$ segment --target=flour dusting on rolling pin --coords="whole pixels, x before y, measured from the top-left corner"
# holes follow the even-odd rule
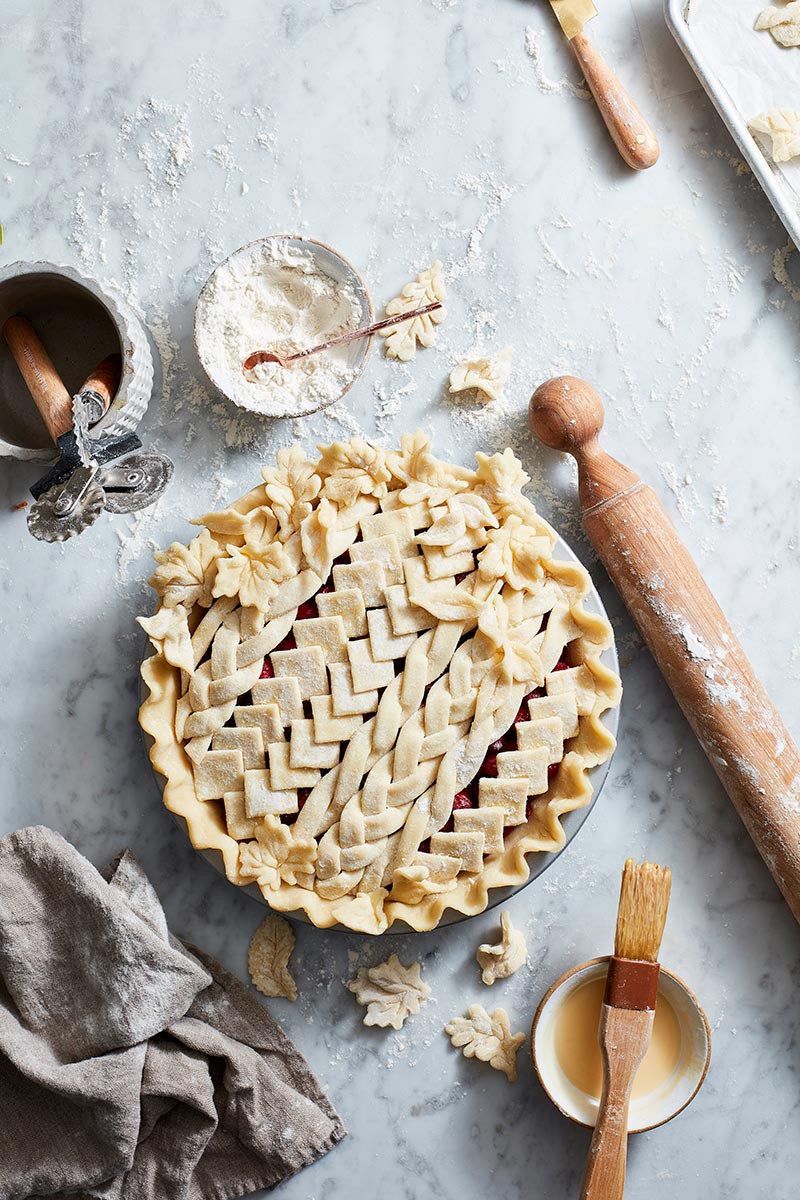
[[[241,362],[255,349],[264,347],[288,354],[359,327],[363,306],[351,284],[335,279],[324,271],[319,257],[280,238],[268,238],[239,250],[216,269],[199,295],[195,328],[198,353],[208,374],[229,398],[240,406],[266,416],[302,415],[338,400],[357,374],[347,347],[333,348],[284,368],[276,363],[261,363],[243,375]]]

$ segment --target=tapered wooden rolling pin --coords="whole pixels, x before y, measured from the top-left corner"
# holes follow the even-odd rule
[[[796,919],[800,922],[800,754],[700,572],[684,546],[658,497],[634,472],[607,454],[597,442],[604,416],[600,399],[589,385],[579,379],[563,375],[540,386],[530,399],[529,420],[533,432],[549,447],[572,454],[578,465],[580,502],[584,527],[671,689]]]

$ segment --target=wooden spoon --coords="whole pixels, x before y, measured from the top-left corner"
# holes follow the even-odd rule
[[[606,453],[597,442],[604,416],[602,404],[593,389],[581,379],[565,376],[547,381],[534,392],[529,405],[529,426],[546,446],[572,454],[578,465],[580,502],[584,527],[671,689],[796,919],[800,922],[800,754],[705,581],[679,537],[657,495],[635,473]]]
[[[348,343],[354,340],[368,336],[382,329],[396,325],[442,308],[442,303],[437,301],[419,309],[389,317],[360,328],[335,337],[314,346],[286,355],[273,351],[258,350],[252,353],[242,363],[242,371],[245,375],[257,365],[270,362],[275,363],[284,368],[298,360],[321,352],[331,347]]]

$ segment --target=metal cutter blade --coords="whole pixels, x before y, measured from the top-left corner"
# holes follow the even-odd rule
[[[78,467],[65,483],[56,485],[39,497],[30,510],[27,519],[29,531],[36,539],[50,542],[64,541],[87,528],[96,521],[104,507],[105,494],[97,479],[97,464]]]
[[[131,455],[108,466],[100,472],[100,479],[105,495],[104,507],[110,512],[116,514],[133,512],[151,505],[161,496],[172,476],[175,466],[165,454],[143,451]]]
[[[167,486],[174,469],[172,461],[165,455],[153,451],[132,454],[103,467],[94,460],[77,468],[65,482],[56,485],[40,496],[28,514],[28,528],[35,538],[47,541],[63,541],[89,527],[98,517],[104,508],[113,513],[129,513],[146,507],[155,502]]]
[[[566,37],[570,40],[581,33],[586,23],[597,15],[597,10],[592,0],[550,0],[551,6],[559,22]]]

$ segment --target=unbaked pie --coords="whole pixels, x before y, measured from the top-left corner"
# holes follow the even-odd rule
[[[359,439],[327,446],[312,460],[298,444],[280,452],[261,485],[226,509],[199,518],[200,536],[159,553],[152,583],[160,600],[153,616],[139,619],[156,651],[141,668],[150,693],[139,712],[142,726],[152,739],[151,760],[165,780],[164,804],[185,819],[195,848],[219,850],[232,883],[256,883],[272,909],[305,912],[315,924],[381,933],[398,919],[421,931],[435,926],[446,908],[473,915],[487,907],[489,889],[526,881],[526,854],[563,847],[562,814],[587,804],[592,792],[587,770],[610,757],[615,744],[600,715],[620,702],[620,680],[600,659],[613,637],[606,619],[582,606],[591,581],[582,566],[552,558],[556,535],[521,492],[528,479],[511,451],[478,456],[474,471],[436,460],[423,433],[404,435],[400,451],[386,451]]]

